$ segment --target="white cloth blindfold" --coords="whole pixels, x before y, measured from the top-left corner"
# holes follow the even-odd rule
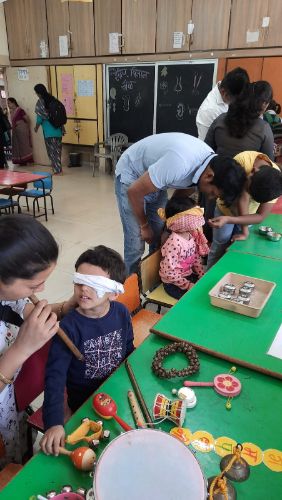
[[[122,284],[106,277],[100,276],[89,275],[81,274],[75,271],[73,282],[77,284],[85,285],[94,289],[96,292],[99,298],[102,298],[105,293],[111,293],[120,294],[124,293],[124,288]]]

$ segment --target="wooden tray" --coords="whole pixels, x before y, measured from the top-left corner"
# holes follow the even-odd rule
[[[230,272],[225,274],[221,280],[210,290],[209,294],[212,305],[244,315],[256,318],[258,318],[276,286],[276,283],[240,274]],[[245,281],[250,281],[255,284],[255,289],[251,296],[250,305],[239,304],[231,300],[218,297],[223,285],[229,283],[231,283],[236,286],[236,296],[238,293],[239,288]]]

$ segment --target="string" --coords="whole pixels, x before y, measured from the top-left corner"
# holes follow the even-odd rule
[[[241,453],[243,448],[241,444],[237,444],[235,448],[234,455],[230,461],[227,465],[218,476],[215,477],[211,484],[209,492],[210,498],[210,500],[214,500],[214,494],[220,493],[220,492],[224,494],[225,500],[228,500],[228,495],[227,482],[225,477],[223,477],[226,472],[231,469],[232,466],[235,461],[240,461],[238,462],[243,463],[242,459],[241,458]],[[214,489],[217,483],[218,488],[215,491]]]

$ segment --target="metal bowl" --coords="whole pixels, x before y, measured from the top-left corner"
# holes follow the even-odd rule
[[[274,232],[270,231],[272,232],[267,232],[267,234],[266,235],[269,240],[277,242],[278,240],[279,242],[281,238],[281,234],[279,233]]]
[[[269,232],[272,232],[273,231],[271,227],[265,226],[259,226],[259,233],[265,235]]]

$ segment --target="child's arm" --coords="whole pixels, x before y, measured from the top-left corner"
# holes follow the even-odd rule
[[[270,212],[273,207],[273,203],[262,203],[255,214],[250,214],[239,216],[220,216],[210,220],[208,224],[215,228],[219,228],[226,224],[237,224],[246,225],[257,224],[263,221]]]
[[[45,433],[40,442],[40,446],[42,450],[46,455],[53,454],[58,457],[59,453],[59,447],[65,447],[65,431],[63,425],[57,425],[49,428]]]

